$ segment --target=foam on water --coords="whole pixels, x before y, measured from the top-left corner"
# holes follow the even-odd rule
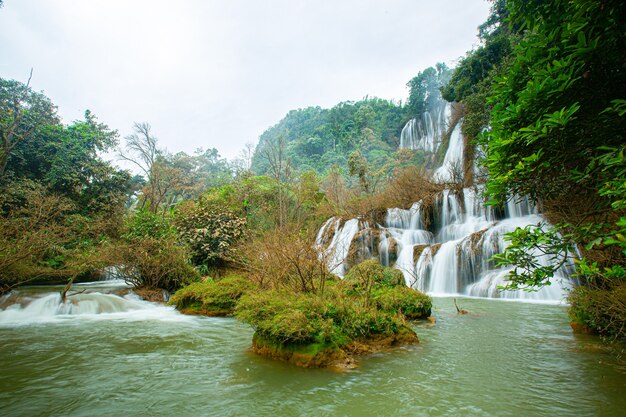
[[[136,294],[130,293],[122,297],[117,295],[95,292],[77,294],[68,296],[64,303],[59,292],[47,292],[23,297],[17,302],[11,304],[0,310],[0,327],[10,327],[72,321],[97,320],[111,320],[134,321],[152,320],[167,321],[189,321],[191,317],[180,314],[172,307],[141,300]]]

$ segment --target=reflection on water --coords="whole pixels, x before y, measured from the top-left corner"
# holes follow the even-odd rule
[[[62,313],[56,320],[5,323],[0,329],[0,414],[6,416],[59,415],[86,416],[102,415],[163,416],[236,416],[259,415],[284,416],[451,416],[547,416],[622,415],[626,407],[626,373],[614,355],[597,343],[597,338],[572,336],[563,307],[476,299],[457,299],[470,314],[458,317],[451,299],[435,298],[436,325],[429,329],[425,324],[415,325],[422,343],[418,346],[365,358],[358,369],[344,373],[321,370],[306,370],[255,356],[248,351],[252,334],[250,327],[231,319],[182,316],[168,308],[131,299],[124,300],[139,308],[114,312],[75,314]]]

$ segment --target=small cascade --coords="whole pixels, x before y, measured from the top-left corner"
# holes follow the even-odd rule
[[[174,308],[144,301],[134,294],[130,293],[123,297],[117,295],[98,292],[88,292],[70,295],[63,302],[60,291],[53,292],[28,294],[10,294],[8,299],[3,300],[3,308],[0,308],[0,327],[9,327],[72,320],[108,320],[113,319],[134,321],[139,320],[149,320],[184,321],[186,316],[179,314]]]
[[[444,159],[443,164],[434,172],[433,177],[437,182],[453,182],[456,173],[463,173],[463,146],[464,148],[463,137],[461,131],[462,120],[456,124],[451,134],[447,150]]]
[[[358,218],[349,220],[342,225],[342,219],[335,217],[328,220],[318,234],[316,241],[317,247],[324,247],[325,237],[328,236],[329,228],[334,229],[332,233],[332,238],[323,253],[329,266],[330,271],[340,276],[344,275],[346,271],[346,261],[355,235],[362,229],[368,228],[367,222],[364,222]]]
[[[400,149],[406,149],[421,150],[432,153],[436,152],[440,143],[442,134],[446,131],[447,126],[446,124],[450,116],[451,110],[451,105],[444,101],[442,101],[436,105],[430,111],[426,111],[416,118],[409,120],[401,131],[400,144]]]

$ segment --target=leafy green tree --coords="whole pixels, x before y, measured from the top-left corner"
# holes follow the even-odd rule
[[[59,121],[55,107],[49,99],[42,94],[34,92],[29,86],[30,80],[25,84],[12,80],[0,79],[0,179],[4,176],[8,163],[17,146],[29,141],[38,135],[40,131],[50,125],[58,125]]]
[[[448,80],[450,76],[450,69],[443,63],[437,63],[436,68],[430,67],[419,73],[406,84],[409,89],[409,97],[405,109],[410,117],[416,117],[427,111],[433,109],[436,104],[441,101],[441,94],[439,90]]]
[[[358,149],[350,154],[348,162],[349,175],[358,177],[360,186],[363,192],[369,193],[370,185],[369,170],[367,161]]]
[[[214,266],[223,263],[229,259],[234,248],[234,244],[244,236],[246,220],[227,208],[202,202],[196,203],[189,203],[179,206],[175,218],[175,224],[182,241],[191,248],[193,255],[193,260],[196,265]]]

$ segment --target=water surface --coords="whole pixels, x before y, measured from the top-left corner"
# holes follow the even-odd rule
[[[42,310],[39,318],[15,319],[27,311],[14,306],[0,313],[0,415],[5,416],[249,416],[622,416],[626,407],[626,370],[615,354],[607,352],[594,338],[571,335],[564,306],[463,298],[456,301],[471,314],[458,316],[451,298],[434,299],[436,325],[429,328],[425,323],[415,326],[421,345],[362,359],[360,368],[342,374],[326,370],[307,370],[255,356],[248,351],[253,331],[250,327],[229,318],[186,317],[169,308],[138,301],[132,298],[120,302],[125,311],[96,313],[84,306],[70,314],[49,315]],[[47,296],[41,291],[31,297]]]

